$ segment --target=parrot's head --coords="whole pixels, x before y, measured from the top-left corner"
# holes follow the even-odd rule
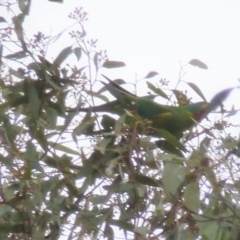
[[[209,111],[209,103],[207,102],[196,102],[198,103],[194,103],[187,106],[185,106],[185,109],[189,111],[190,113],[191,111],[192,116],[195,121],[199,122],[205,117],[206,117],[209,112],[208,109]]]
[[[192,117],[198,122],[199,122],[204,118],[211,112],[215,110],[217,108],[222,105],[223,102],[229,95],[234,88],[227,88],[229,89],[225,89],[216,94],[209,103],[207,102],[199,102],[191,104],[185,107],[186,109],[192,113]]]

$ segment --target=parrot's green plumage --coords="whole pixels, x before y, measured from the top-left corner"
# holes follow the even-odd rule
[[[103,75],[109,82],[109,83],[102,82],[107,90],[116,98],[116,100],[99,106],[78,109],[78,111],[89,112],[106,112],[121,115],[126,113],[125,109],[133,115],[126,114],[126,122],[131,128],[135,129],[140,133],[154,135],[154,130],[159,129],[165,130],[177,137],[181,136],[183,132],[192,128],[195,124],[200,122],[204,118],[212,111],[222,104],[232,90],[233,88],[226,89],[220,92],[209,102],[199,102],[184,106],[178,106],[180,107],[164,105],[154,102],[153,100],[146,97],[137,97]],[[143,127],[142,120],[146,121],[145,127]],[[146,124],[148,128],[146,131]]]

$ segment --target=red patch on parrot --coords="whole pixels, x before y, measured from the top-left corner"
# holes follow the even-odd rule
[[[199,122],[208,115],[209,111],[208,109],[209,105],[209,103],[206,103],[199,112],[193,114],[193,117],[195,121]]]

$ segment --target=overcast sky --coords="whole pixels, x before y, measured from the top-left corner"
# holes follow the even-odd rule
[[[63,4],[53,3],[46,0],[33,0],[30,15],[25,19],[24,27],[29,38],[40,30],[47,35],[55,35],[73,24],[73,21],[66,16],[77,7],[83,7],[85,11],[89,13],[89,19],[86,23],[87,38],[98,38],[98,49],[106,49],[110,60],[124,61],[128,66],[124,68],[104,71],[107,76],[114,78],[120,77],[129,82],[134,82],[145,76],[148,72],[154,70],[161,74],[150,81],[157,82],[161,77],[166,78],[172,83],[171,87],[174,87],[178,79],[180,64],[183,65],[193,58],[197,58],[207,64],[209,70],[203,70],[190,66],[183,68],[186,73],[184,80],[193,82],[199,86],[208,100],[216,93],[224,88],[237,85],[240,77],[240,1],[223,0],[213,1],[197,1],[191,0],[187,1],[171,0],[144,0],[65,0]],[[67,33],[49,48],[49,59],[58,54],[61,49],[72,44],[72,40]],[[231,106],[235,103],[240,109],[239,99],[240,91],[235,91],[228,100],[227,105]],[[181,83],[180,88],[188,89],[195,102],[202,100],[185,85]],[[138,92],[144,91],[141,95],[146,93],[147,89],[138,84]]]
[[[155,70],[159,72],[161,76],[166,76],[176,81],[179,70],[179,61],[183,64],[194,58],[202,59],[209,67],[209,71],[203,71],[190,67],[186,69],[189,80],[209,84],[217,81],[219,85],[224,86],[237,83],[237,79],[240,75],[240,1],[155,1],[146,1],[90,0],[83,1],[67,0],[62,4],[51,3],[47,1],[39,0],[34,0],[32,5],[31,14],[25,26],[31,28],[36,32],[39,28],[44,32],[53,34],[59,32],[64,28],[70,26],[73,22],[66,17],[74,8],[82,6],[89,14],[89,20],[86,27],[88,36],[99,39],[98,47],[107,49],[110,58],[126,62],[129,71],[132,71],[133,77],[135,72],[140,78],[150,70]]]
[[[65,0],[63,4],[52,3],[46,0],[33,0],[30,15],[25,19],[24,26],[29,39],[35,33],[41,31],[48,35],[55,35],[74,23],[66,16],[77,7],[83,7],[89,14],[89,20],[86,24],[86,30],[89,38],[98,38],[98,49],[107,49],[110,60],[124,61],[128,67],[104,72],[111,77],[120,77],[130,82],[143,77],[150,71],[155,70],[161,75],[155,78],[156,82],[161,77],[166,78],[175,85],[177,81],[181,63],[183,65],[193,58],[201,59],[210,69],[206,71],[189,66],[184,69],[186,73],[184,80],[196,83],[202,90],[208,99],[221,89],[238,84],[237,80],[240,76],[240,1],[223,0],[207,1],[151,0],[81,0]],[[56,49],[56,54],[63,48],[73,43],[71,39],[67,33],[63,42],[59,41],[49,48],[55,51],[49,51],[49,59],[53,56]],[[232,103],[240,93],[235,93]]]

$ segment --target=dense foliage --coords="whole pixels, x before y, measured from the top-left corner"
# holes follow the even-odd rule
[[[180,139],[165,131],[159,132],[159,137],[141,134],[124,123],[127,116],[132,114],[126,110],[119,116],[91,111],[81,113],[80,108],[98,105],[109,100],[106,94],[109,90],[97,80],[103,80],[100,74],[101,69],[124,67],[124,62],[108,60],[106,51],[99,51],[96,46],[97,40],[89,40],[84,25],[88,15],[80,7],[68,16],[78,23],[78,31],[71,31],[69,36],[73,43],[66,46],[53,58],[47,55],[47,49],[54,47],[54,37],[50,37],[41,32],[37,32],[31,37],[24,30],[24,20],[30,12],[30,1],[19,1],[17,11],[15,2],[6,1],[0,4],[0,8],[20,13],[14,15],[11,23],[0,15],[1,54],[0,85],[1,89],[0,116],[0,239],[61,239],[101,239],[173,239],[234,240],[240,238],[239,175],[239,165],[238,160],[240,153],[238,140],[231,135],[231,129],[238,127],[231,124],[231,118],[237,111],[227,111],[223,106],[214,119],[210,117],[199,126],[188,130]],[[146,76],[150,99],[160,95],[167,105],[181,106],[191,103],[191,98],[186,93],[176,89],[167,92],[162,90],[168,85],[167,79],[160,79],[157,85],[148,80],[159,75],[151,70]],[[205,101],[204,93],[194,83],[187,83],[186,87],[191,89]],[[194,58],[188,63],[206,70],[206,64]],[[120,84],[125,82],[121,80],[116,80]]]

